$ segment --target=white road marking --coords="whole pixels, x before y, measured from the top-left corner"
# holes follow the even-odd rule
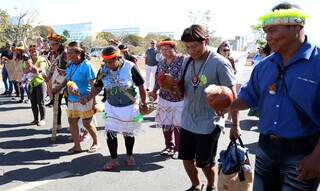
[[[68,171],[65,171],[58,173],[42,178],[41,179],[37,181],[27,182],[22,185],[6,190],[7,191],[26,191],[40,186],[54,181],[58,179],[60,179],[68,176],[72,174],[72,173]]]

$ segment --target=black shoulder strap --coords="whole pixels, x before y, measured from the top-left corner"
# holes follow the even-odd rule
[[[189,64],[190,66],[190,62],[194,59],[191,57],[190,56],[183,71],[181,79],[183,82],[186,74],[186,72],[187,71]]]
[[[285,91],[289,100],[293,106],[293,107],[299,118],[304,128],[305,126],[306,128],[306,130],[310,130],[318,126],[317,123],[314,122],[312,118],[308,116],[308,115],[298,103],[291,97],[289,93],[288,88],[285,77],[285,75],[289,67],[292,66],[293,64],[288,66],[288,67],[282,68],[278,63],[277,65],[278,72],[277,81],[282,80],[283,82]]]

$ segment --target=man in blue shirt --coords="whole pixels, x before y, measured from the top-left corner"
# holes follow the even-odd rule
[[[254,186],[253,190],[258,191],[297,190],[316,191],[319,184],[320,174],[320,143],[319,139],[320,127],[320,48],[312,44],[304,33],[304,26],[307,16],[295,5],[288,3],[282,3],[273,8],[269,14],[265,15],[260,18],[264,30],[266,34],[266,39],[272,50],[273,54],[263,60],[255,67],[248,83],[242,88],[236,101],[234,101],[231,107],[232,111],[236,111],[246,109],[250,107],[258,107],[260,113],[259,132],[260,130],[259,143],[259,147],[256,153],[256,160]],[[239,124],[235,123],[231,129],[230,134],[231,139],[238,138],[241,134]],[[233,121],[236,121],[237,116],[233,116]]]

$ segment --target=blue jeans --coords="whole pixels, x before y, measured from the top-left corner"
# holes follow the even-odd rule
[[[294,143],[281,140],[273,140],[267,137],[261,137],[264,135],[260,135],[259,140],[259,147],[256,156],[254,182],[253,190],[256,191],[317,191],[319,181],[303,181],[296,178],[300,173],[296,170],[299,164],[307,155],[311,153],[314,147],[317,143],[317,139],[313,140],[309,140],[302,142]]]
[[[5,65],[2,70],[2,78],[5,88],[5,92],[11,94],[13,90],[13,85],[11,81],[9,81],[8,75]]]

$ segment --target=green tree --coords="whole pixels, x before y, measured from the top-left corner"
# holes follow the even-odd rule
[[[115,39],[116,38],[115,35],[111,34],[113,33],[107,32],[98,32],[96,35],[96,39],[98,40],[102,40],[100,39],[105,40],[107,41],[111,39]]]
[[[9,14],[5,11],[0,9],[0,47],[4,46],[7,40],[5,36],[5,31],[9,24]]]
[[[31,41],[33,36],[32,35],[32,25],[34,24],[37,17],[37,11],[33,11],[29,10],[28,11],[24,11],[20,12],[17,16],[13,17],[14,21],[14,23],[8,23],[7,27],[4,29],[3,33],[4,37],[7,41],[12,42],[18,44],[22,42],[24,45],[26,41]]]
[[[63,34],[63,37],[64,35],[67,39],[70,38],[70,34],[68,30],[64,30],[62,34]]]
[[[250,27],[252,32],[254,35],[255,40],[258,41],[265,41],[265,38],[266,36],[263,30],[261,25],[251,25]]]
[[[209,45],[214,47],[218,47],[221,43],[222,42],[222,38],[220,37],[212,36],[214,37],[210,37],[209,40]]]
[[[33,32],[39,34],[41,37],[46,38],[50,32],[54,32],[54,30],[51,26],[41,25],[37,25],[39,26],[35,26],[33,29]]]
[[[131,34],[129,35],[127,35],[123,38],[122,43],[127,44],[129,44],[136,47],[139,46],[143,46],[144,42],[144,39],[141,37],[137,35]]]

